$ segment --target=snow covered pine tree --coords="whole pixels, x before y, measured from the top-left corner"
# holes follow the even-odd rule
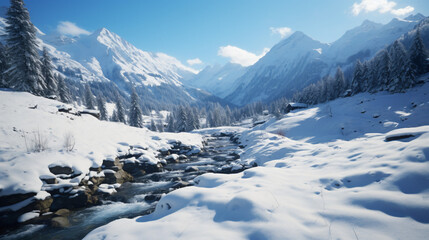
[[[32,23],[31,23],[28,10],[24,6],[23,0],[11,0],[6,19],[8,24],[6,27],[6,41],[9,48],[10,66],[6,72],[10,79],[8,82],[10,87],[17,90],[30,92],[36,95],[44,95],[47,87],[41,71],[41,63],[39,59],[37,39],[36,38],[36,29]]]

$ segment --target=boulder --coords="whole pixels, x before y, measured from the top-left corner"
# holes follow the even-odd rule
[[[53,203],[53,199],[52,197],[48,197],[42,200],[37,200],[36,199],[34,208],[38,210],[40,210],[41,213],[44,213],[49,212],[51,204]]]
[[[70,215],[70,210],[64,208],[62,209],[57,210],[54,214],[55,216],[59,216],[66,217]]]
[[[115,171],[109,169],[109,171],[105,170],[103,172],[105,176],[103,183],[112,184],[119,183],[121,184],[125,182],[133,181],[133,177],[128,173],[121,169],[115,172]]]
[[[59,216],[51,219],[51,226],[57,228],[66,228],[70,226],[70,223],[67,217]]]
[[[152,164],[145,162],[141,164],[140,167],[146,174],[157,172],[161,172],[163,168],[162,163]]]
[[[56,175],[64,174],[69,175],[73,173],[73,171],[71,167],[66,166],[54,165],[50,165],[49,168],[50,172]]]
[[[39,177],[40,179],[41,180],[47,184],[56,184],[58,183],[58,179],[54,176],[44,175]]]
[[[186,187],[191,185],[191,183],[184,181],[179,181],[175,182],[173,186],[171,187],[175,189]]]
[[[192,172],[199,171],[198,167],[194,166],[188,166],[185,170],[185,172]]]
[[[56,211],[64,208],[73,209],[86,207],[95,205],[99,203],[99,200],[97,196],[92,193],[89,189],[85,190],[81,190],[76,193],[72,195],[65,194],[63,195],[59,195],[55,196],[51,206],[50,209],[52,211]]]
[[[121,162],[120,164],[119,158],[114,158],[116,159],[107,159],[103,160],[102,167],[104,169],[114,169],[112,168],[118,169],[118,168],[122,169],[123,164]]]
[[[147,201],[151,202],[155,201],[159,201],[161,199],[162,195],[163,194],[152,194],[145,196],[144,200]]]
[[[14,194],[3,196],[0,197],[0,207],[2,207],[12,205],[25,200],[32,197],[36,195],[36,193],[32,192],[28,193],[20,194]]]
[[[178,163],[179,161],[179,155],[175,154],[172,154],[168,156],[164,159],[169,163]]]

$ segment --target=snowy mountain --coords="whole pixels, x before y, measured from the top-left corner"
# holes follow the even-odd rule
[[[339,65],[345,70],[351,67],[357,59],[368,59],[375,55],[376,52],[389,45],[394,41],[413,29],[424,17],[422,14],[415,14],[403,19],[394,19],[388,23],[383,25],[366,20],[359,26],[346,32],[343,36],[336,41],[330,44],[325,44],[313,39],[301,32],[296,32],[288,38],[283,40],[276,45],[262,58],[255,64],[249,67],[246,73],[237,80],[237,89],[229,95],[225,99],[239,105],[244,105],[251,102],[258,101],[269,101],[284,96],[289,97],[296,91],[309,84],[319,80],[323,76],[329,73],[332,74]],[[423,38],[427,33],[422,33]]]
[[[243,105],[252,102],[274,99],[287,89],[287,91],[293,91],[319,78],[321,71],[328,66],[321,60],[321,56],[328,45],[315,40],[301,32],[296,32],[288,38],[280,42],[276,45],[262,58],[257,63],[250,67],[244,75],[237,80],[238,84],[238,88],[233,93],[226,97],[227,100],[239,105]]]
[[[77,39],[63,38],[42,38],[59,50],[67,53],[74,59],[79,62],[87,69],[101,79],[104,78],[110,79],[120,86],[124,85],[124,83],[132,83],[137,85],[152,86],[159,86],[162,84],[181,86],[181,82],[179,81],[182,77],[195,74],[197,71],[183,65],[177,59],[162,53],[151,53],[140,50],[117,35],[104,28],[102,28],[89,35]]]
[[[185,78],[190,79],[198,72],[184,65],[175,58],[163,53],[151,53],[140,50],[116,34],[102,28],[88,36],[72,37],[56,34],[47,35],[38,30],[39,49],[48,48],[57,71],[68,78],[75,87],[81,89],[80,84],[89,82],[94,89],[96,94],[104,94],[111,101],[115,91],[119,90],[122,96],[127,97],[131,84],[135,86],[145,104],[153,106],[202,102],[210,101],[221,102],[221,100],[207,92],[183,86],[181,79]],[[4,33],[5,19],[0,17],[0,33]]]
[[[228,63],[222,66],[218,65],[208,66],[197,74],[189,79],[183,79],[182,82],[187,85],[197,88],[200,88],[213,94],[219,97],[223,98],[230,94],[233,90],[237,88],[237,82],[236,80],[244,74],[247,68],[237,64]]]

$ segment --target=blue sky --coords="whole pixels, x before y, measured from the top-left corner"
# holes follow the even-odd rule
[[[293,32],[299,30],[314,38],[323,42],[332,42],[339,38],[345,31],[361,24],[366,19],[385,24],[394,17],[402,17],[419,12],[429,16],[429,4],[427,0],[268,0],[261,1],[245,0],[135,0],[27,0],[25,2],[33,22],[39,29],[48,34],[59,30],[75,34],[85,34],[104,27],[116,33],[140,49],[153,52],[163,52],[177,58],[185,64],[189,61],[194,68],[201,69],[204,65],[230,61],[248,65],[254,62],[275,44]],[[9,0],[0,0],[0,6],[9,6]]]

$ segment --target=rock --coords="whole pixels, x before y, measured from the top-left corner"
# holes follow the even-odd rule
[[[170,154],[169,149],[165,148],[163,148],[158,151],[160,152],[162,156],[165,156]]]
[[[163,168],[162,163],[152,164],[145,162],[141,164],[140,167],[146,174],[157,172],[161,172]]]
[[[155,201],[159,201],[161,199],[162,195],[160,194],[153,194],[145,196],[144,200],[147,201],[151,202]]]
[[[180,155],[179,155],[178,159],[181,160],[188,160],[188,157],[186,155],[182,154]]]
[[[194,166],[188,166],[185,170],[185,172],[192,172],[199,171],[198,167]]]
[[[173,186],[171,187],[175,189],[176,189],[189,186],[191,185],[191,183],[184,181],[177,181],[179,182],[175,182]]]
[[[105,176],[103,183],[111,184],[128,182],[133,180],[133,177],[128,173],[121,169],[115,172],[115,171],[109,169],[109,171],[105,170],[103,171]]]
[[[175,154],[173,154],[168,156],[164,159],[169,163],[178,163],[179,161],[178,162],[179,158],[179,155]]]
[[[70,210],[64,208],[62,209],[57,210],[54,214],[55,216],[59,216],[66,217],[70,215]]]
[[[94,184],[92,185],[99,185],[104,181],[104,177],[101,177],[96,176],[92,177],[88,180],[90,181]]]
[[[47,184],[56,184],[58,183],[58,179],[55,176],[43,175],[39,177],[41,180]]]
[[[90,167],[89,171],[90,169],[90,171],[94,171],[98,173],[101,171],[101,167]]]
[[[102,168],[105,169],[122,169],[123,164],[121,162],[120,164],[119,158],[114,158],[116,159],[107,159],[103,160]]]
[[[67,194],[55,196],[50,209],[52,211],[56,211],[60,209],[66,208],[71,209],[81,208],[98,204],[99,202],[98,196],[94,195],[95,194],[88,189],[84,190],[80,190],[75,193],[72,195]]]
[[[51,226],[57,228],[66,228],[70,226],[70,222],[69,222],[68,218],[61,216],[57,217],[55,217],[51,219]]]
[[[179,182],[177,181],[182,181],[181,177],[177,176],[178,177],[174,177],[170,180],[172,181]]]
[[[139,163],[138,162],[126,161],[125,161],[122,168],[123,170],[134,175],[135,174],[139,173],[140,171],[139,167]]]
[[[216,156],[212,158],[216,161],[227,161],[228,160],[227,157],[223,156]]]
[[[240,159],[240,155],[234,152],[227,154],[233,158],[233,160],[235,160]]]
[[[64,174],[69,175],[73,173],[73,169],[67,166],[51,165],[49,165],[49,168],[50,172],[56,175]]]
[[[179,149],[171,149],[168,151],[172,154],[178,154],[182,151]]]
[[[32,197],[36,195],[36,193],[32,192],[28,193],[20,194],[15,194],[3,196],[0,197],[0,207],[2,207],[12,205],[25,200]]]
[[[52,197],[48,197],[43,200],[36,200],[34,208],[38,210],[40,210],[41,213],[45,213],[50,211],[50,208],[53,202],[53,198]]]

